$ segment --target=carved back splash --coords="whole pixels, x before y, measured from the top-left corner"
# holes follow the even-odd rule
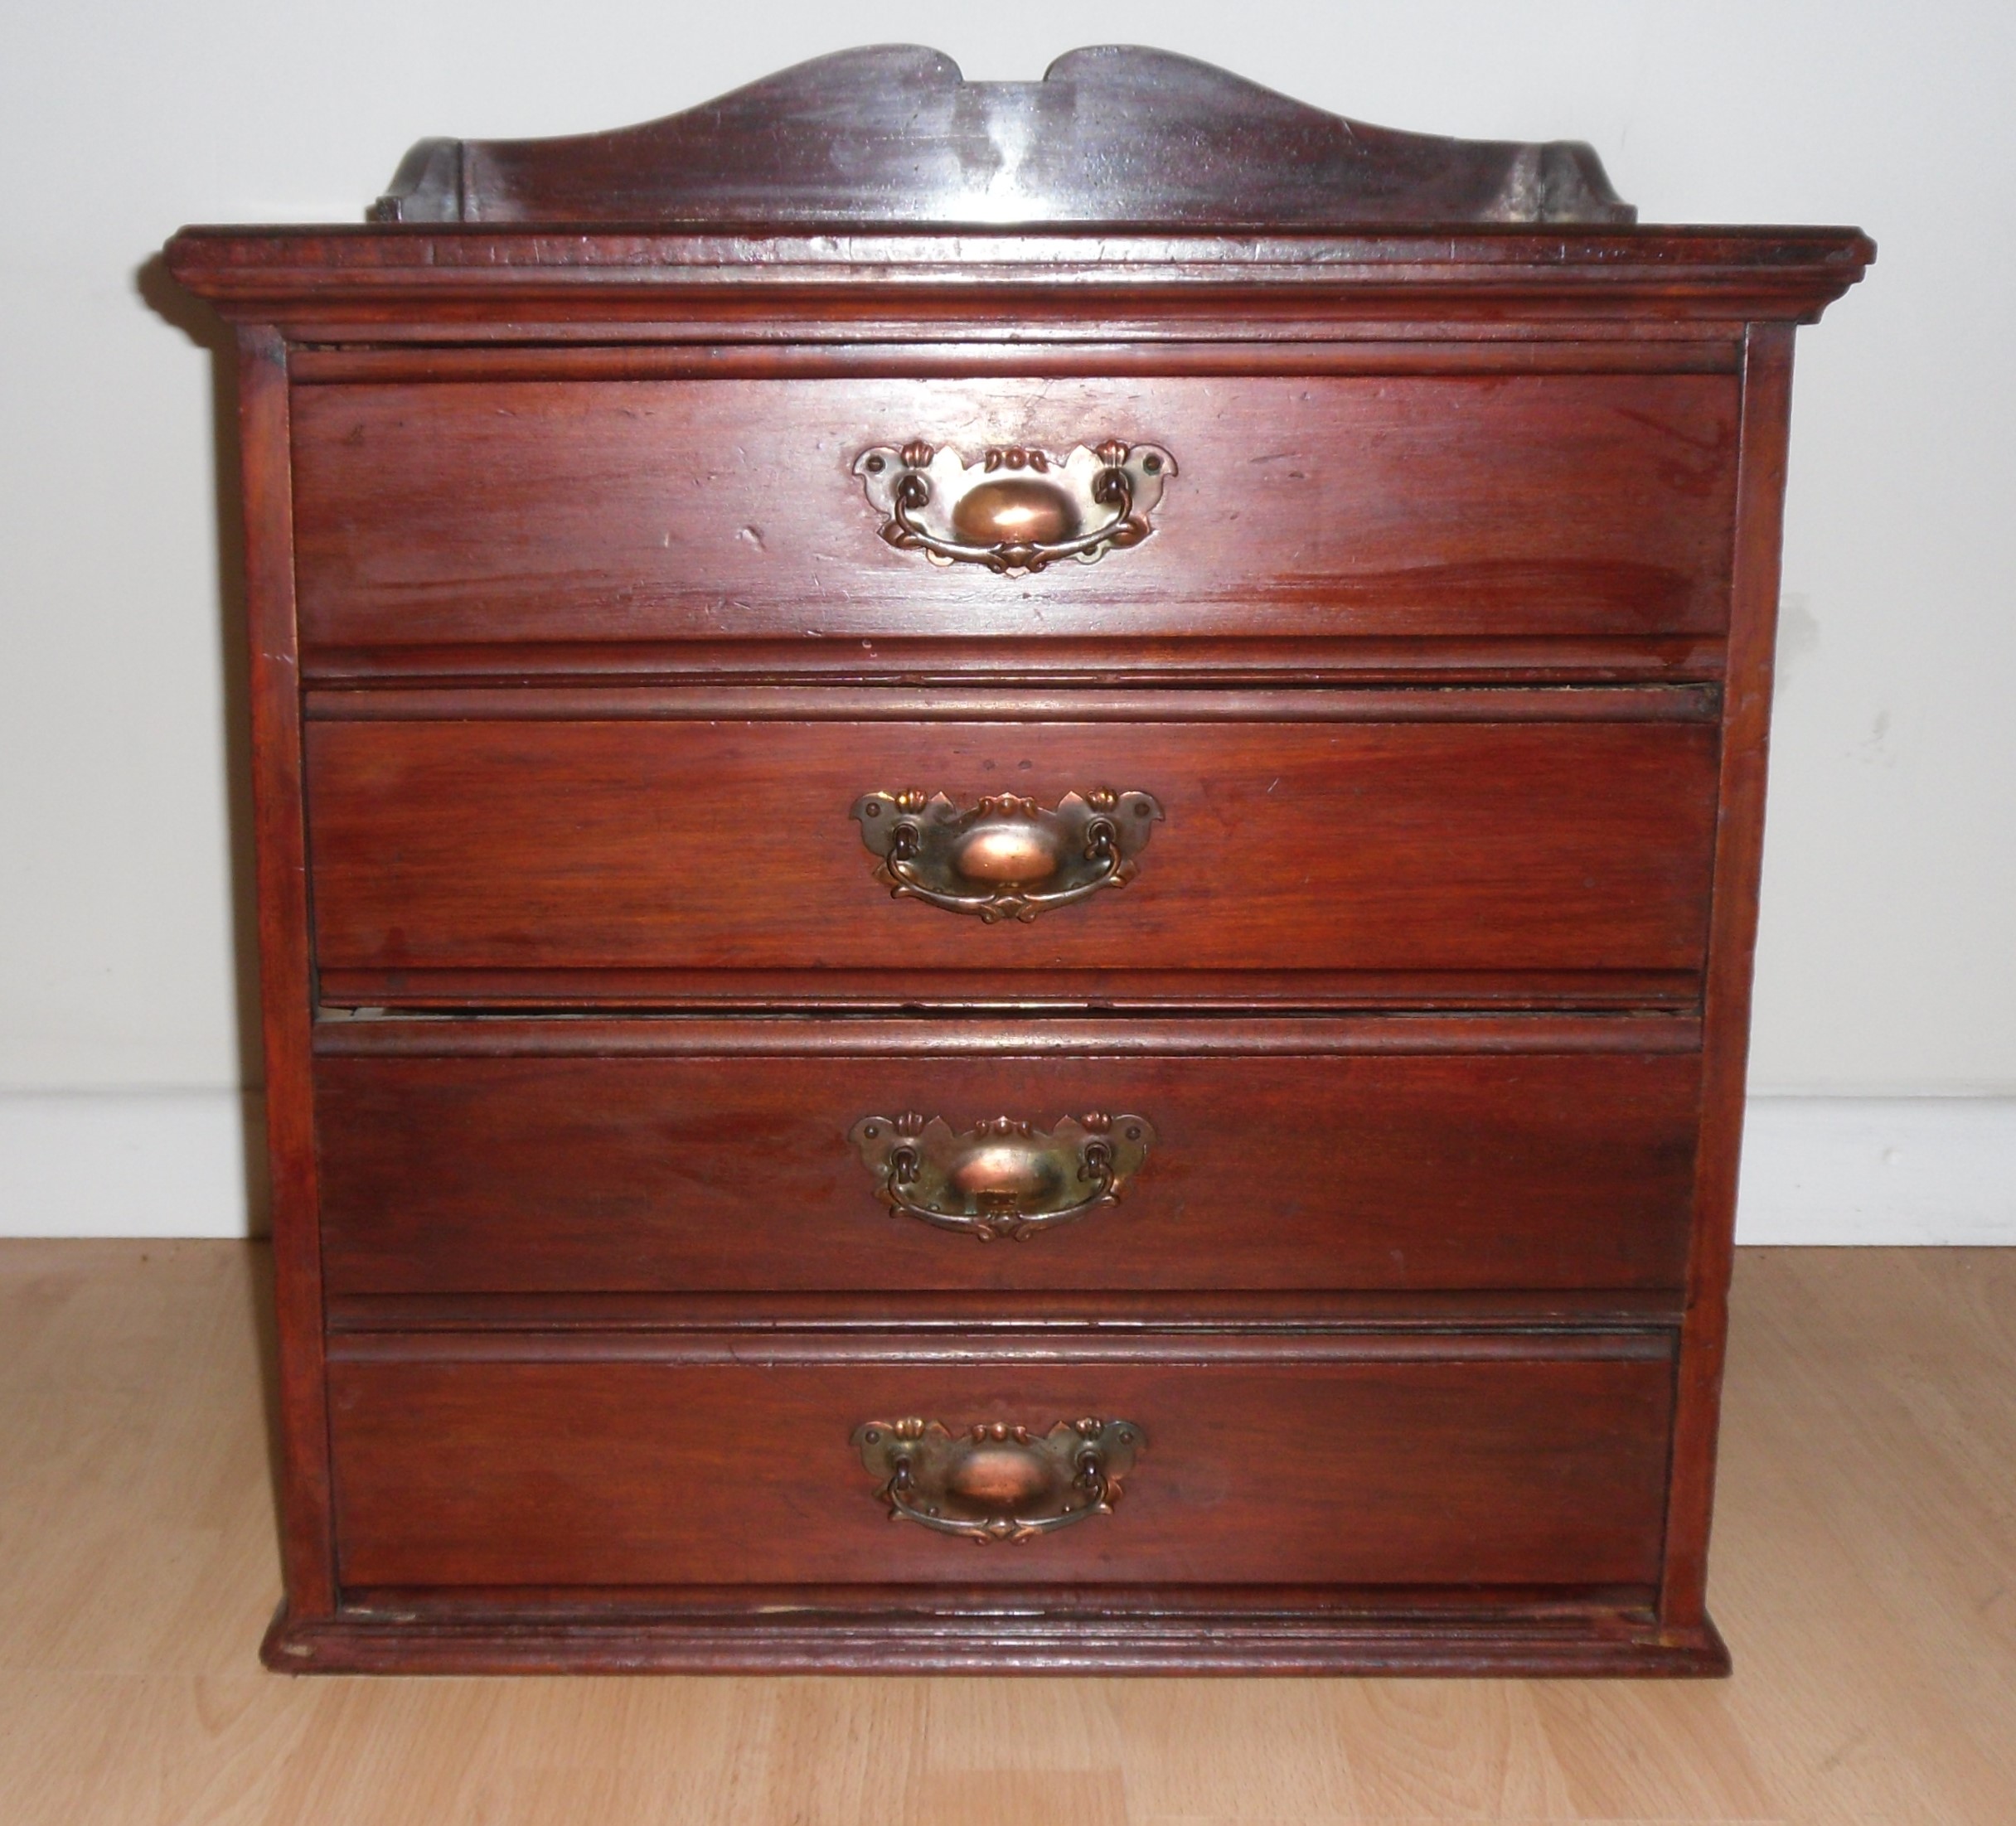
[[[1629,224],[1636,212],[1616,197],[1595,152],[1581,143],[1482,142],[1405,133],[1347,120],[1190,58],[1129,46],[1078,49],[1054,61],[1040,82],[968,82],[945,55],[918,46],[866,47],[813,60],[679,114],[636,127],[572,137],[525,140],[424,140],[413,148],[371,214],[380,221],[565,225],[1112,225],[1320,230],[1367,225]]]

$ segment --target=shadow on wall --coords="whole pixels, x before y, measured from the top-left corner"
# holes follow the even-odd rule
[[[255,1101],[263,1075],[249,710],[249,667],[244,638],[245,612],[235,336],[227,323],[176,284],[157,253],[134,270],[133,286],[146,306],[210,356],[212,437],[212,501],[219,585],[218,657],[222,679],[239,1078]],[[264,1235],[269,1228],[270,1199],[263,1123],[246,1123],[243,1165],[246,1205],[253,1235]]]

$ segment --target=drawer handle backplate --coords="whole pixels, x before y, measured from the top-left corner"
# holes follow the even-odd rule
[[[1152,1125],[1137,1115],[1088,1114],[1080,1121],[1064,1118],[1048,1133],[1005,1116],[957,1134],[943,1119],[912,1112],[894,1118],[869,1116],[853,1125],[849,1139],[877,1181],[876,1195],[895,1213],[941,1228],[967,1233],[983,1242],[1027,1238],[1114,1204],[1145,1160],[1156,1136]]]
[[[940,1422],[913,1417],[894,1422],[870,1421],[855,1429],[852,1441],[869,1473],[882,1480],[878,1496],[887,1504],[892,1520],[909,1520],[978,1543],[1020,1542],[1110,1511],[1121,1496],[1121,1480],[1145,1444],[1139,1426],[1128,1421],[1090,1418],[1060,1422],[1040,1437],[1023,1426],[985,1422],[956,1435]]]
[[[1143,791],[1068,792],[1054,811],[1041,808],[1035,800],[1010,794],[983,797],[971,810],[961,811],[947,796],[913,790],[896,794],[879,792],[865,794],[851,809],[867,849],[881,860],[874,878],[889,886],[893,898],[914,898],[946,910],[976,915],[988,924],[1009,918],[1027,923],[1048,909],[1083,899],[1103,889],[1124,887],[1137,872],[1136,857],[1164,813],[1158,800]]]
[[[1170,453],[1158,446],[1107,441],[1093,447],[1080,444],[1062,460],[1039,448],[992,448],[969,466],[957,451],[914,440],[900,447],[877,446],[861,453],[852,466],[872,506],[883,516],[880,535],[897,550],[918,551],[937,565],[972,563],[1010,577],[1036,572],[1064,558],[1093,564],[1108,551],[1137,545],[1152,532],[1150,518],[1176,467]]]

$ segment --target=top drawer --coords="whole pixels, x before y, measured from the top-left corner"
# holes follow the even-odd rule
[[[444,644],[913,637],[1713,636],[1726,626],[1737,448],[1737,384],[1728,373],[1554,373],[1532,375],[954,379],[498,380],[301,385],[294,397],[296,541],[303,643],[310,650]],[[926,442],[976,463],[991,448],[1069,452],[1111,439],[1164,448],[1174,463],[1146,540],[1088,564],[1064,560],[1019,577],[892,548],[854,465],[870,448]]]

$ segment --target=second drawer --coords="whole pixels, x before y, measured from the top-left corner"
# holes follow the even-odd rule
[[[1432,1002],[1466,1000],[1508,976],[1544,993],[1566,972],[1574,1000],[1690,994],[1707,943],[1718,736],[1701,692],[1363,693],[1324,705],[1331,719],[1116,721],[700,720],[691,707],[598,721],[552,715],[565,699],[472,700],[453,720],[385,699],[317,708],[306,753],[317,958],[331,1000],[483,1003],[538,990],[563,1005],[737,990],[749,1000],[1015,1000],[1175,995],[1209,973],[1289,973],[1318,1001],[1382,976],[1405,976]]]
[[[326,1025],[316,1075],[326,1281],[332,1296],[707,1291],[1671,1289],[1684,1282],[1700,1061],[1684,1020],[1599,1018],[1243,1023],[1236,1038],[1201,1023],[1013,1026],[890,1022],[370,1022]]]

